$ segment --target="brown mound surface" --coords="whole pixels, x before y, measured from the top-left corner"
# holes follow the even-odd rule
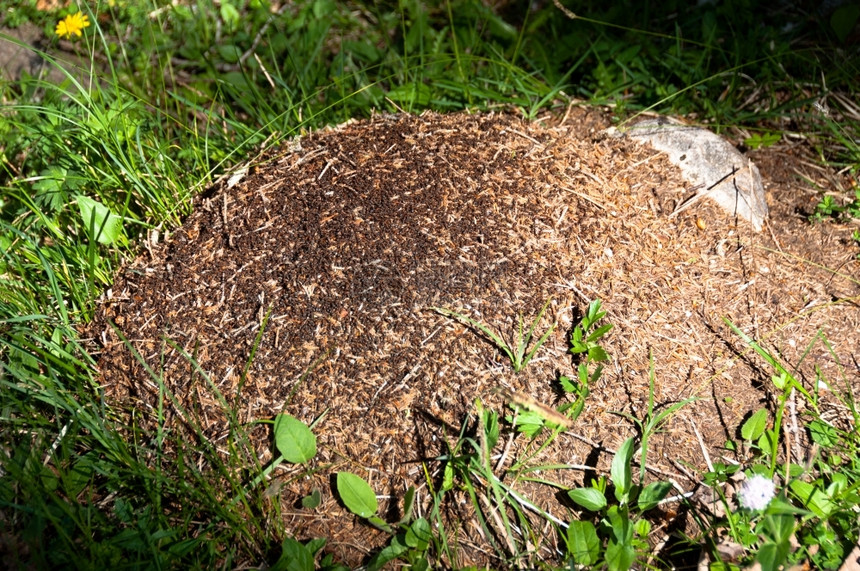
[[[310,135],[266,159],[238,184],[211,192],[173,238],[130,266],[105,297],[95,331],[104,346],[100,363],[107,392],[113,401],[139,407],[154,407],[157,388],[105,321],[112,319],[185,405],[198,407],[213,441],[223,437],[225,421],[217,398],[183,356],[163,343],[165,336],[193,355],[221,392],[239,400],[240,421],[249,422],[285,411],[308,423],[328,411],[316,430],[321,450],[313,465],[332,465],[315,480],[292,482],[284,490],[287,505],[321,485],[325,503],[312,515],[288,507],[286,514],[297,537],[327,536],[340,558],[356,563],[386,538],[351,519],[331,496],[328,474],[344,469],[364,475],[378,491],[401,497],[408,484],[419,483],[419,497],[427,498],[420,461],[444,453],[443,436],[454,436],[477,397],[503,413],[496,387],[515,389],[553,406],[562,402],[553,381],[576,372],[567,350],[567,334],[590,300],[600,298],[616,326],[604,344],[613,357],[573,430],[581,439],[566,435],[533,462],[607,465],[611,457],[585,442],[599,442],[612,449],[634,432],[631,423],[611,412],[620,410],[642,418],[648,399],[649,354],[653,354],[656,373],[655,400],[662,407],[694,395],[703,399],[681,410],[653,440],[648,465],[672,475],[688,490],[696,483],[678,464],[705,465],[691,422],[701,433],[713,457],[746,415],[771,401],[770,371],[756,358],[738,356],[744,345],[723,325],[723,315],[780,352],[794,366],[819,329],[832,341],[833,355],[819,341],[798,371],[811,390],[811,363],[818,362],[835,382],[860,387],[859,282],[860,268],[846,228],[828,225],[809,226],[796,211],[810,205],[776,149],[758,156],[774,217],[761,235],[705,203],[672,217],[672,210],[688,195],[676,169],[650,148],[597,136],[606,119],[594,112],[576,110],[546,126],[503,115],[385,116]],[[430,310],[435,306],[456,309],[510,338],[522,313],[529,322],[548,298],[553,300],[538,332],[557,320],[560,326],[526,369],[516,375],[498,350],[473,331]],[[270,317],[244,386],[239,380],[266,315]],[[563,509],[548,491],[534,500],[564,519]],[[270,436],[262,428],[256,432],[261,460],[270,459]],[[569,470],[551,476],[570,486],[583,482],[583,473]],[[769,171],[784,177],[780,185],[768,184]],[[484,556],[464,549],[464,562]]]

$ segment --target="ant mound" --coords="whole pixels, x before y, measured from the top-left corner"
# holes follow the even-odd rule
[[[836,382],[859,385],[856,364],[860,315],[856,302],[860,269],[846,234],[830,225],[808,226],[790,205],[806,197],[789,186],[770,187],[771,218],[761,234],[705,201],[671,215],[693,192],[662,153],[630,140],[599,136],[608,121],[594,111],[572,110],[543,124],[497,114],[382,116],[311,134],[269,154],[246,173],[207,192],[181,228],[128,267],[104,297],[91,333],[101,345],[100,368],[108,401],[135,411],[134,420],[146,429],[160,413],[174,431],[186,430],[188,416],[202,427],[194,436],[221,445],[238,424],[250,431],[252,451],[262,465],[274,460],[270,425],[257,422],[285,412],[314,427],[319,452],[305,465],[282,464],[270,474],[290,532],[300,539],[325,536],[335,557],[355,567],[390,537],[350,516],[333,490],[331,475],[346,471],[358,474],[391,500],[379,512],[393,522],[406,489],[415,484],[419,513],[442,483],[443,461],[462,432],[475,438],[475,417],[480,407],[510,418],[491,461],[497,474],[546,512],[568,517],[553,488],[519,480],[525,467],[504,476],[514,461],[536,451],[525,466],[565,464],[589,469],[548,470],[540,475],[563,486],[581,486],[608,469],[614,448],[638,432],[629,418],[644,419],[652,397],[655,413],[691,398],[648,437],[648,477],[672,478],[688,492],[696,488],[706,464],[701,442],[716,460],[747,415],[773,402],[777,392],[769,378],[776,372],[753,354],[725,320],[772,348],[809,392],[816,392],[815,363]],[[462,522],[449,530],[458,561],[441,561],[446,566],[504,561],[516,539],[498,540],[504,533],[493,517],[468,525],[469,497],[455,485],[444,516]],[[562,377],[576,378],[582,357],[569,353],[572,332],[594,299],[600,299],[614,328],[600,342],[612,358],[588,385],[560,383]],[[581,400],[585,408],[547,448],[537,450],[551,429],[531,440],[509,424]],[[518,333],[535,325],[528,351],[552,329],[529,363],[516,373],[504,350],[476,322],[516,350]],[[318,487],[323,502],[313,511],[296,504]],[[555,558],[551,537],[531,558]],[[740,446],[730,460],[745,463],[750,451]],[[486,534],[498,534],[494,553]]]

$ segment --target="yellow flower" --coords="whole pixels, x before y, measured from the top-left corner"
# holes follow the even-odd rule
[[[86,15],[80,12],[70,15],[68,15],[62,20],[58,22],[55,30],[55,34],[61,37],[66,37],[71,38],[72,34],[81,37],[83,29],[90,26],[90,23],[87,15]]]

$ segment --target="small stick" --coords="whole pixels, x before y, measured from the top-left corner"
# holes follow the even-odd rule
[[[695,424],[695,423],[692,419],[689,421],[693,429],[702,450],[705,461],[710,472],[714,472],[714,468],[711,459],[703,441],[703,439]]]

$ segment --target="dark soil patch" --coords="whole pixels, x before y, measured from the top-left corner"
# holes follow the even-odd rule
[[[757,154],[774,215],[761,235],[707,203],[668,218],[687,193],[676,169],[650,148],[599,136],[607,118],[595,112],[573,109],[565,117],[534,124],[506,115],[384,116],[310,135],[268,156],[235,186],[215,188],[174,236],[126,269],[105,297],[92,333],[103,345],[100,364],[107,395],[115,403],[146,410],[156,406],[157,387],[107,323],[112,319],[187,408],[198,411],[213,442],[225,437],[226,420],[217,395],[181,354],[163,343],[166,336],[194,357],[221,393],[237,401],[241,422],[270,418],[283,410],[307,422],[328,413],[316,430],[321,448],[312,466],[331,466],[312,478],[293,481],[282,490],[290,527],[299,538],[326,536],[340,559],[355,565],[387,538],[349,517],[332,496],[329,475],[342,469],[359,473],[396,502],[412,483],[426,506],[427,490],[421,461],[438,478],[445,438],[454,438],[477,399],[504,413],[497,387],[519,391],[551,406],[564,402],[554,384],[559,375],[574,375],[566,337],[590,299],[601,298],[615,327],[605,346],[614,357],[575,427],[533,463],[591,463],[605,471],[612,456],[605,452],[635,433],[632,424],[612,411],[643,417],[648,398],[650,356],[656,369],[655,400],[663,408],[690,396],[702,399],[679,412],[652,441],[648,465],[691,490],[699,479],[687,466],[705,466],[696,429],[714,458],[747,414],[771,402],[770,371],[724,326],[723,316],[783,354],[811,390],[816,380],[810,365],[817,361],[840,387],[860,385],[858,324],[859,265],[846,228],[830,225],[809,226],[799,214],[810,201],[796,183],[766,184],[785,176],[789,166],[770,151]],[[455,309],[510,337],[521,313],[529,321],[549,297],[553,300],[539,331],[558,321],[560,325],[531,365],[518,375],[482,336],[431,310],[434,305]],[[460,537],[463,564],[488,560],[473,526],[465,526]],[[311,515],[292,506],[316,485],[324,490],[324,504]],[[537,504],[565,519],[553,490],[525,489]],[[270,434],[263,427],[254,432],[261,462],[271,458]],[[818,342],[802,364],[799,355],[820,329],[833,343],[833,354]],[[583,483],[583,472],[568,470],[547,476],[570,486]],[[266,316],[265,333],[244,381],[241,375]],[[519,437],[512,452],[528,444]]]

